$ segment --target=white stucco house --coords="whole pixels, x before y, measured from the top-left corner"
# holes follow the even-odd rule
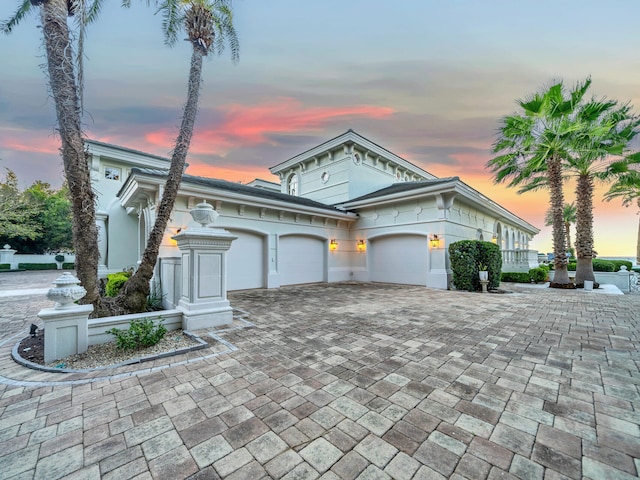
[[[272,167],[270,171],[281,179],[279,184],[258,179],[246,185],[222,180],[188,175],[187,168],[160,253],[159,272],[179,268],[179,252],[171,237],[190,225],[189,209],[205,200],[220,214],[214,226],[226,229],[237,237],[227,254],[227,290],[270,288],[301,283],[351,281],[400,283],[444,289],[450,287],[451,277],[447,250],[450,243],[463,239],[478,239],[497,242],[503,251],[503,271],[529,270],[529,258],[537,258],[536,252],[529,252],[529,242],[538,229],[480,193],[456,177],[438,178],[353,131],[349,131]],[[98,221],[100,228],[101,273],[114,272],[135,264],[140,259],[161,195],[169,159],[97,141],[87,141],[92,176],[98,197]]]

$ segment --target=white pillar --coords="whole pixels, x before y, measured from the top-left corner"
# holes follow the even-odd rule
[[[108,272],[107,262],[108,248],[108,237],[107,224],[108,214],[101,212],[96,212],[96,221],[98,236],[98,250],[99,254],[98,275],[101,278],[105,278]]]
[[[183,311],[183,329],[188,330],[196,330],[228,324],[232,323],[232,309],[227,298],[227,261],[226,254],[232,243],[237,237],[225,230],[208,226],[218,215],[210,204],[203,202],[191,211],[192,217],[202,226],[190,226],[171,238],[177,242],[182,258],[182,294],[177,307]]]
[[[11,249],[10,245],[6,244],[0,251],[0,264],[9,264],[11,269],[17,269],[17,265],[14,265],[14,254],[18,251],[14,249]]]

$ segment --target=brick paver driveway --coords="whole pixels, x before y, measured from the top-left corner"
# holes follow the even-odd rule
[[[638,333],[640,297],[543,290],[532,290],[500,295],[429,290],[424,288],[373,284],[326,284],[232,293],[229,297],[239,316],[234,329],[216,333],[222,347],[154,364],[155,370],[118,369],[114,372],[70,375],[25,371],[7,360],[9,341],[0,349],[0,478],[145,478],[314,479],[350,479],[505,478],[538,479],[585,478],[600,479],[635,478],[640,467],[640,415]]]

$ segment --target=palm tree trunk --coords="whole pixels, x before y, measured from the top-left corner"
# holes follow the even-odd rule
[[[175,147],[173,151],[170,168],[161,201],[157,211],[155,222],[142,257],[141,263],[134,275],[127,281],[114,302],[127,313],[132,313],[144,311],[150,290],[150,282],[153,275],[162,239],[177,197],[196,118],[201,82],[203,51],[199,48],[194,47],[192,52],[187,99],[184,109],[182,121]]]
[[[62,144],[61,150],[66,178],[68,183],[73,215],[73,240],[76,258],[76,272],[87,293],[81,301],[83,303],[98,305],[100,301],[97,276],[99,255],[97,226],[95,219],[95,197],[91,184],[91,178],[85,151],[81,127],[81,119],[74,65],[72,58],[72,48],[67,21],[68,9],[67,0],[47,0],[41,8],[41,18],[46,51],[49,80],[55,104],[59,132]]]
[[[571,238],[570,231],[570,227],[571,223],[569,222],[564,222],[565,233],[567,244],[567,249],[569,252],[572,248]]]
[[[562,188],[562,182],[561,159],[554,154],[547,162],[547,172],[550,195],[552,216],[553,222],[552,227],[554,254],[554,280],[550,285],[551,288],[572,288],[573,286],[569,278],[567,265],[566,246],[566,241],[564,227],[563,211],[564,207],[564,198]]]
[[[640,265],[640,218],[639,216],[638,229],[637,243],[636,250],[636,263]],[[637,204],[640,210],[640,196],[637,200]]]
[[[576,216],[576,242],[575,242],[577,261],[577,265],[575,283],[577,287],[583,287],[585,279],[595,282],[592,259],[593,257],[593,180],[590,175],[580,174],[577,181],[576,192],[577,207]]]

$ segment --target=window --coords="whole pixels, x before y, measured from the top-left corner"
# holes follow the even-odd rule
[[[294,173],[289,178],[287,186],[287,190],[288,194],[292,195],[297,196],[299,192],[299,186],[298,175]]]
[[[326,171],[322,173],[321,178],[322,183],[326,184],[328,181],[330,176],[328,172],[326,172]]]
[[[119,181],[121,176],[121,170],[120,168],[112,167],[105,167],[105,177],[106,179]]]

